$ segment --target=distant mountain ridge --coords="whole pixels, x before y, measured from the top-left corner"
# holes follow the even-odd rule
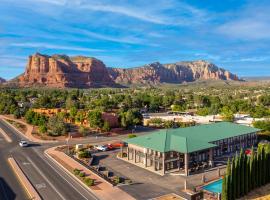
[[[5,79],[0,77],[0,84],[3,83],[7,82],[6,81]]]
[[[116,83],[125,84],[146,84],[169,83],[175,83],[192,82],[198,80],[232,80],[239,81],[238,76],[224,69],[220,68],[213,64],[203,60],[199,60],[197,61],[178,62],[170,64],[162,64],[157,62],[139,67],[122,69],[124,68],[108,68],[109,73],[113,79]]]
[[[239,81],[238,76],[224,69],[220,68],[213,64],[203,60],[182,62],[178,62],[170,64],[162,64],[157,62],[134,68],[107,68],[103,62],[95,58],[82,56],[75,56],[71,57],[64,55],[53,55],[51,56],[38,53],[30,56],[29,57],[25,72],[8,83],[17,85],[23,87],[42,86],[62,88],[70,87],[75,88],[109,87],[113,87],[121,85],[132,84],[150,84],[171,83],[178,84],[186,82],[191,82],[199,80],[230,80]]]

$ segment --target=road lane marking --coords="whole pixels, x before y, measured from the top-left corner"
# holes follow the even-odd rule
[[[31,163],[29,162],[22,162],[23,165],[31,165]]]
[[[51,187],[59,196],[61,199],[66,200],[64,196],[63,198],[63,196],[56,188],[51,182],[44,174],[36,165],[28,156],[27,159],[33,166],[43,178]]]
[[[10,157],[9,159],[8,157],[8,161],[10,165],[10,166],[17,177],[24,188],[28,195],[31,199],[41,200],[41,198],[40,196],[35,189],[29,180],[23,172],[14,158]]]
[[[45,157],[46,157],[52,160],[55,165],[56,166],[69,177],[73,180],[74,180],[74,178],[58,165],[61,165],[56,162],[58,161],[56,161],[52,158],[46,153],[44,153]],[[67,179],[60,175],[60,173],[56,171],[56,169],[50,164],[48,163],[50,162],[46,161],[48,165],[50,165],[52,169],[58,174],[70,185],[83,197],[87,200],[88,200],[88,198],[81,194]],[[83,183],[79,183],[77,182],[81,180],[79,180],[75,179],[76,182],[78,186],[79,186],[91,196],[95,199],[98,200],[98,199],[94,194],[90,193],[89,192],[86,188],[85,188],[80,184],[84,184]]]
[[[12,140],[2,128],[0,128],[0,132],[3,136],[6,141],[10,143],[12,142]]]
[[[46,188],[46,184],[45,183],[41,183],[39,184],[35,184],[35,187],[38,189]]]

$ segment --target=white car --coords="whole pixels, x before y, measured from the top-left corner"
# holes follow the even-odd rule
[[[95,150],[103,151],[107,151],[108,149],[108,147],[104,145],[99,145],[95,147],[97,149]]]
[[[19,142],[19,145],[22,147],[27,147],[29,145],[27,141],[22,140],[22,141]]]

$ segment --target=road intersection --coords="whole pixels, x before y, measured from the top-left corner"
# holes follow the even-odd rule
[[[51,144],[31,144],[30,147],[24,148],[19,147],[18,142],[23,138],[12,127],[2,120],[0,120],[0,128],[11,138],[12,142],[8,143],[0,134],[0,162],[1,160],[0,169],[0,199],[7,200],[24,200],[29,198],[23,189],[9,165],[7,161],[8,157],[13,157],[37,191],[44,200],[48,199],[59,200],[91,200],[96,198],[91,192],[87,190],[76,180],[75,180],[67,174],[54,163],[44,155],[44,150],[53,145]]]

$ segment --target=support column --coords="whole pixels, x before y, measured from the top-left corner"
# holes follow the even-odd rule
[[[165,172],[165,152],[163,153],[162,162],[162,173],[164,176]]]
[[[153,170],[156,171],[156,161],[155,152],[157,151],[153,151]]]
[[[187,153],[185,153],[185,175],[188,176],[189,174],[189,154]]]
[[[127,147],[127,160],[129,161],[130,160],[130,156],[129,147]]]
[[[134,148],[134,161],[136,164],[137,159],[136,150]]]
[[[123,158],[123,147],[121,145],[121,158]]]
[[[145,167],[147,167],[147,153],[145,153]]]
[[[210,148],[209,151],[209,164],[212,168],[213,162],[213,148]]]

